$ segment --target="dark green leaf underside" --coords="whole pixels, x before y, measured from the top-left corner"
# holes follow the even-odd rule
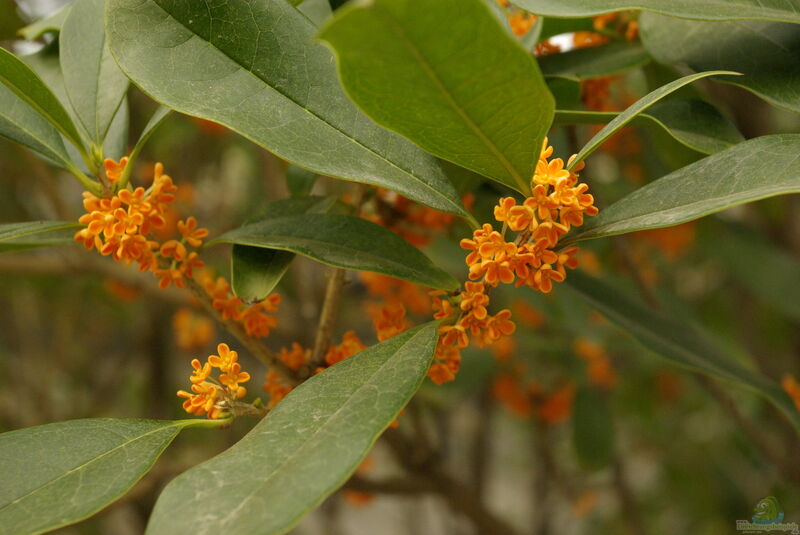
[[[303,255],[333,266],[348,269],[376,272],[436,288],[455,289],[459,285],[456,279],[436,266],[420,251],[392,232],[374,223],[352,216],[310,213],[301,215],[270,218],[242,226],[215,239],[212,243],[223,242],[288,251]]]

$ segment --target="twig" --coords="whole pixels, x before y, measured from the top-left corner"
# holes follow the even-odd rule
[[[438,494],[444,499],[453,511],[463,514],[473,522],[480,532],[496,535],[516,535],[516,531],[512,527],[489,511],[470,487],[458,481],[442,470],[433,456],[429,455],[421,461],[420,456],[409,443],[405,437],[396,429],[389,429],[384,433],[383,438],[390,447],[399,463],[414,477],[424,480]]]
[[[312,356],[308,364],[304,366],[299,375],[301,379],[309,377],[317,367],[321,366],[323,362],[325,354],[329,346],[335,322],[343,287],[345,282],[345,270],[338,268],[333,268],[330,274],[327,286],[314,345]]]

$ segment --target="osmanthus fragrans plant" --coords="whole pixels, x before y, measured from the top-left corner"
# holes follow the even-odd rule
[[[800,59],[787,44],[797,42],[800,4],[793,0],[656,1],[518,0],[512,3],[475,0],[286,1],[76,0],[52,17],[22,29],[25,39],[46,38],[50,52],[21,57],[0,48],[0,134],[75,177],[83,188],[83,214],[73,221],[27,221],[0,225],[0,253],[68,244],[153,275],[153,285],[187,290],[238,342],[219,345],[213,356],[193,360],[176,399],[193,418],[176,421],[83,418],[0,434],[0,533],[40,533],[83,520],[127,493],[184,427],[222,428],[238,417],[259,420],[233,447],[177,476],[160,494],[147,527],[147,533],[283,534],[342,485],[369,491],[369,481],[353,474],[382,434],[404,469],[489,533],[515,532],[441,465],[415,452],[415,427],[403,410],[423,383],[457,383],[462,353],[471,343],[501,353],[509,371],[495,382],[496,397],[521,415],[536,410],[543,421],[560,419],[575,393],[572,384],[542,402],[543,394],[527,386],[509,356],[511,339],[532,326],[531,309],[501,308],[506,296],[566,292],[582,299],[654,352],[680,366],[754,390],[781,411],[788,425],[800,430],[800,386],[788,375],[780,384],[728,355],[702,328],[659,307],[644,289],[641,296],[579,264],[596,258],[580,250],[581,241],[677,226],[753,200],[800,192],[800,134],[767,135],[746,140],[706,97],[702,87],[734,83],[782,109],[800,111],[797,88]],[[180,155],[136,173],[142,147],[173,111],[226,126],[286,162],[290,197],[267,203],[236,229],[221,232],[209,221],[173,216],[182,181]],[[630,124],[655,133],[689,155],[672,171],[619,197],[598,198],[585,158],[621,138]],[[329,276],[312,347],[273,348],[268,341],[279,317],[281,280],[297,254],[328,266]],[[579,338],[574,349],[589,365],[576,396],[576,452],[586,465],[603,466],[609,456],[607,388],[617,380],[601,346]],[[353,274],[386,300],[372,309],[375,343],[334,327],[349,322],[339,309],[347,275]],[[642,68],[655,61],[660,65],[658,83],[619,110],[607,105],[606,77]],[[128,140],[128,93],[131,82],[160,105],[135,141]],[[421,250],[443,229],[460,245],[459,262],[434,261]],[[204,268],[204,251],[218,244],[231,244],[230,281]],[[237,355],[244,350],[264,363],[266,403],[252,393],[256,370],[244,370]],[[345,181],[339,195],[310,195],[318,175]],[[589,124],[594,135],[579,145],[574,126]],[[574,49],[562,52],[554,35],[571,35]],[[756,261],[749,267],[754,279],[771,266]]]

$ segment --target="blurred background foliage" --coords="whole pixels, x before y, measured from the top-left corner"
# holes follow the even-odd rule
[[[468,349],[457,381],[438,387],[427,381],[405,419],[419,419],[446,454],[442,461],[455,474],[474,482],[493,510],[526,533],[678,533],[713,534],[733,532],[735,519],[748,519],[757,500],[776,495],[791,521],[800,521],[798,438],[784,419],[761,398],[668,365],[588,307],[564,286],[547,295],[499,287],[497,304],[512,309],[519,327],[512,339],[489,350]],[[219,341],[237,345],[181,291],[159,291],[151,278],[75,247],[0,255],[0,432],[72,418],[117,417],[183,418],[176,390],[185,387],[189,359],[209,354]],[[675,316],[704,325],[733,358],[777,380],[785,373],[800,373],[800,201],[795,194],[752,203],[681,226],[583,243],[581,268],[629,288]],[[180,216],[193,215],[215,235],[239,225],[268,202],[289,195],[285,162],[216,124],[175,114],[154,135],[135,169],[134,182],[140,184],[159,160],[180,186]],[[298,533],[463,533],[471,530],[435,498],[423,496],[364,495],[345,490],[336,494],[294,530]],[[584,176],[601,208],[637,188],[702,156],[658,130],[627,127],[588,160]],[[58,533],[141,533],[159,490],[175,475],[233,444],[253,424],[241,420],[224,432],[185,431],[130,494],[94,518]],[[54,219],[75,220],[81,213],[80,186],[15,144],[0,140],[1,222]],[[594,111],[618,111],[677,74],[645,57],[611,68],[600,77],[550,79],[559,103]],[[311,346],[326,281],[324,267],[298,256],[278,288],[282,298],[279,322],[269,341],[271,347]],[[712,101],[747,139],[770,133],[800,132],[799,116],[770,106],[739,87],[700,82],[678,94]],[[375,340],[366,305],[400,298],[418,323],[430,315],[425,292],[417,289],[377,282],[350,273],[334,339],[352,328],[369,344]],[[0,40],[19,54],[36,52],[36,45],[16,40],[17,29],[57,9],[59,2],[0,0]],[[434,261],[461,279],[466,272],[457,240],[470,234],[467,225],[458,222],[444,229],[416,229]],[[592,19],[577,19],[567,28],[547,20],[537,52],[556,58],[558,50],[597,44]],[[503,187],[453,168],[460,192],[473,195],[476,219],[486,222]],[[549,138],[562,157],[577,151],[598,126],[555,126]],[[140,132],[156,105],[134,87],[129,93],[131,133]],[[207,250],[203,258],[219,274],[228,276],[229,248]],[[372,474],[392,474],[394,467],[379,447],[364,468]],[[322,177],[312,186],[315,194],[344,194],[350,185]],[[244,367],[255,375],[250,391],[257,392],[262,375],[258,361],[243,353]],[[764,456],[764,447],[786,462],[790,470],[780,470]],[[50,35],[38,41],[51,54],[58,43]],[[549,59],[541,65],[564,70]]]

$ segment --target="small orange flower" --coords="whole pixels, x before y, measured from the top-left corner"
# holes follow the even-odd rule
[[[309,361],[311,357],[311,349],[304,349],[298,342],[293,342],[291,348],[292,349],[282,348],[280,349],[277,355],[278,359],[293,371],[296,371]]]
[[[117,162],[109,158],[104,160],[104,168],[106,176],[110,184],[113,184],[119,180],[120,180],[122,173],[128,161],[128,157],[124,157],[118,162]]]
[[[782,387],[793,401],[797,410],[800,411],[800,385],[793,375],[789,374],[785,374],[782,378],[781,383]]]
[[[406,319],[406,311],[404,306],[400,304],[390,304],[386,306],[371,310],[373,322],[377,337],[380,342],[387,340],[406,330],[408,326]]]
[[[366,348],[354,331],[347,331],[342,338],[342,342],[337,346],[333,346],[329,348],[325,356],[325,361],[328,366],[331,366],[356,354]]]
[[[202,364],[197,358],[191,361],[193,372],[189,379],[192,384],[190,392],[179,390],[177,396],[185,399],[183,406],[184,410],[191,414],[206,414],[207,418],[215,419],[221,417],[232,403],[246,395],[246,388],[239,384],[250,380],[249,373],[242,371],[240,363],[236,362],[238,355],[225,344],[218,344],[218,355],[210,355],[206,362]],[[210,376],[214,368],[219,368],[223,371],[218,380]]]
[[[209,233],[207,229],[201,228],[197,228],[197,221],[195,217],[190,217],[185,221],[178,221],[177,226],[180,233],[188,244],[196,248],[202,246],[202,240],[207,237]]]

